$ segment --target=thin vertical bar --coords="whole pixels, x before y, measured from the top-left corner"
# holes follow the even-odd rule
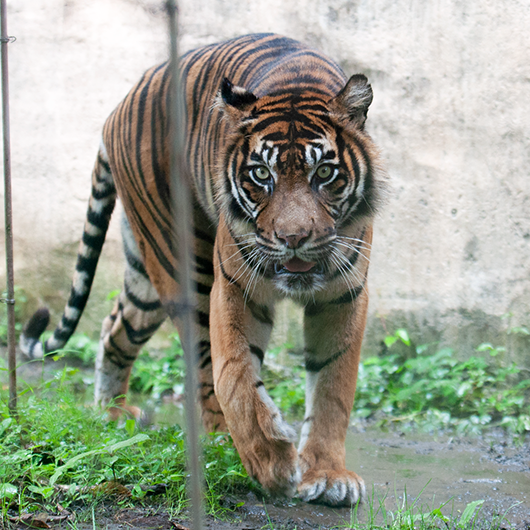
[[[185,399],[186,411],[188,466],[189,476],[188,491],[191,504],[191,520],[193,530],[202,530],[202,475],[199,460],[200,447],[199,442],[199,429],[196,402],[198,384],[196,338],[195,334],[196,316],[196,298],[192,275],[192,247],[193,227],[189,183],[189,173],[185,156],[185,131],[184,95],[180,85],[177,38],[178,10],[175,0],[167,0],[167,8],[169,16],[170,34],[171,94],[169,101],[170,106],[171,156],[171,193],[173,212],[174,243],[178,251],[179,269],[177,278],[180,288],[180,296],[176,306],[175,316],[181,321],[181,338],[186,364]]]
[[[8,405],[11,414],[16,415],[17,404],[16,357],[15,322],[13,252],[12,213],[12,203],[10,149],[9,93],[8,70],[8,45],[11,39],[7,36],[7,17],[6,0],[1,0],[0,14],[1,18],[1,27],[0,31],[1,47],[2,104],[3,124],[3,137],[5,205],[5,238],[7,282],[7,299],[8,335],[9,400]]]

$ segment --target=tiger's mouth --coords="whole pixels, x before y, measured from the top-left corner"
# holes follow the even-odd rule
[[[323,273],[323,267],[316,262],[312,261],[305,261],[295,256],[287,261],[283,263],[275,263],[274,268],[276,274],[284,274],[289,273],[293,274],[314,273]]]

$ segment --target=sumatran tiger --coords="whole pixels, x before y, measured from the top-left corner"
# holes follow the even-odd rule
[[[186,103],[186,154],[192,181],[194,237],[194,279],[198,296],[197,323],[202,421],[207,432],[229,430],[248,473],[271,492],[332,505],[351,505],[366,495],[363,480],[345,467],[345,438],[353,403],[368,301],[367,280],[374,214],[379,204],[385,180],[376,148],[364,127],[373,91],[364,75],[354,75],[348,80],[339,66],[323,54],[295,40],[272,34],[255,34],[203,47],[183,55],[180,68]],[[92,179],[92,189],[70,297],[54,335],[43,344],[38,340],[49,320],[48,310],[40,309],[29,322],[20,342],[25,354],[34,358],[63,347],[76,328],[87,300],[116,197],[121,199],[124,209],[122,228],[126,262],[124,287],[110,315],[103,322],[96,367],[95,398],[100,405],[117,404],[110,412],[116,417],[123,409],[139,417],[140,410],[124,402],[132,366],[141,348],[169,315],[178,329],[180,324],[174,308],[179,293],[177,257],[173,242],[169,181],[170,162],[168,108],[170,69],[167,63],[149,69],[106,121]],[[273,323],[275,303],[286,297],[296,300],[304,309],[306,408],[298,449],[294,430],[286,423],[265,388],[259,373]]]

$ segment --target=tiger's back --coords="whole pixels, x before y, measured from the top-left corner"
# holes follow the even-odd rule
[[[216,226],[219,219],[219,208],[215,200],[216,182],[222,169],[218,154],[223,152],[227,141],[227,123],[220,108],[215,104],[224,78],[229,79],[233,85],[243,86],[257,97],[277,93],[307,90],[328,98],[337,94],[344,85],[346,78],[340,67],[322,54],[292,39],[273,34],[254,34],[193,50],[184,55],[180,65],[182,82],[186,93],[186,151],[196,199],[206,215]],[[169,226],[163,222],[169,220],[169,138],[168,105],[170,74],[168,62],[147,71],[137,85],[111,115],[105,125],[103,137],[121,199],[132,208],[134,200],[143,204],[141,216],[145,228],[135,227],[138,232],[160,226],[154,241],[164,241],[165,245],[156,252],[169,256]],[[133,150],[142,156],[132,160],[129,154]],[[173,279],[175,271],[169,270],[169,274]]]
[[[376,148],[363,127],[373,93],[364,75],[354,75],[348,80],[335,62],[295,40],[271,34],[247,36],[193,50],[183,57],[180,66],[186,105],[186,151],[194,202],[194,278],[198,296],[197,327],[202,418],[207,431],[229,429],[246,469],[271,491],[293,495],[296,489],[302,498],[337,505],[356,503],[365,493],[362,479],[344,467],[344,439],[353,402],[368,300],[366,288],[374,212],[378,206],[383,182]],[[96,402],[115,405],[109,412],[117,417],[124,410],[138,417],[140,410],[125,403],[130,371],[139,351],[168,315],[179,329],[180,323],[172,308],[178,296],[179,265],[173,243],[169,172],[170,161],[168,107],[171,77],[167,63],[148,70],[105,123],[102,143],[92,178],[92,192],[71,295],[61,322],[44,347],[44,352],[62,346],[73,331],[82,313],[117,192],[124,205],[123,236],[126,260],[124,288],[111,314],[104,320],[96,366]],[[287,296],[304,306],[307,375],[306,410],[298,451],[294,445],[296,435],[267,393],[259,374],[273,323],[275,302]],[[46,321],[42,312],[29,324],[24,337],[26,350],[36,356],[38,338]]]

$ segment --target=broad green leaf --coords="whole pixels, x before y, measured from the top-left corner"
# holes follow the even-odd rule
[[[386,336],[384,340],[385,345],[389,348],[397,341],[397,337],[393,336]]]
[[[125,429],[129,436],[133,436],[135,430],[136,422],[134,419],[127,419],[125,423]]]
[[[150,439],[147,434],[139,434],[129,439],[107,446],[106,450],[110,453],[116,452],[116,451],[135,444],[143,442]]]
[[[18,491],[17,489],[18,488],[13,485],[9,483],[0,483],[0,499],[5,498],[11,499],[12,497],[16,495]]]
[[[402,342],[408,346],[411,344],[409,336],[407,330],[402,328],[397,330],[395,334]]]
[[[74,457],[70,459],[63,465],[58,467],[55,472],[50,479],[50,485],[53,486],[57,480],[64,472],[75,464],[79,461],[88,456],[104,453],[107,449],[101,449],[93,450],[79,454]]]
[[[469,503],[464,510],[458,524],[460,528],[465,529],[473,517],[476,509],[484,503],[484,500],[480,500]]]
[[[109,453],[113,453],[119,450],[144,441],[148,440],[149,436],[145,434],[139,434],[129,439],[115,443],[114,442],[102,448],[85,452],[78,455],[70,459],[62,466],[58,467],[50,479],[50,485],[54,485],[57,480],[65,471],[84,458],[98,454]]]

